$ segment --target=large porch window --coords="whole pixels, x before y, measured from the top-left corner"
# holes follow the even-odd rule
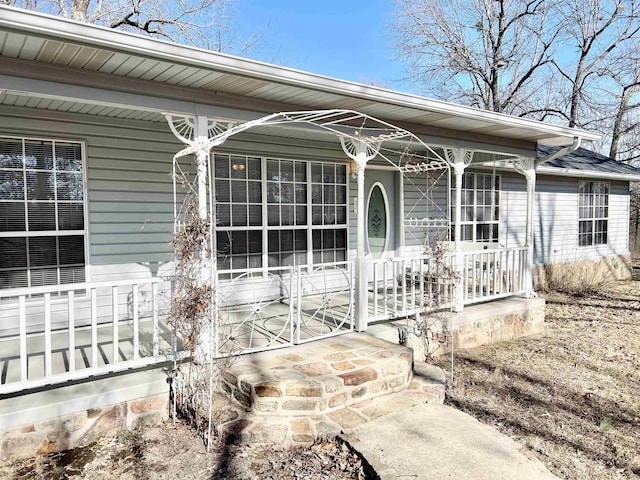
[[[463,174],[461,201],[461,240],[475,242],[498,242],[499,237],[500,185],[500,176],[495,174],[475,173],[468,172]],[[454,218],[454,207],[452,206],[452,218]],[[452,199],[455,199],[455,192],[452,192]]]
[[[217,265],[220,270],[302,265],[312,263],[346,261],[347,243],[347,184],[346,165],[298,160],[291,160],[222,154],[216,154],[214,158],[214,172],[216,211],[216,233]]]
[[[29,287],[85,282],[85,242],[84,189],[82,144],[75,142],[9,137],[0,137],[0,288]]]

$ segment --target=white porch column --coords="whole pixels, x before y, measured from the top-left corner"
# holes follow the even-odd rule
[[[194,141],[197,148],[195,155],[197,169],[198,215],[200,219],[207,220],[212,212],[209,213],[208,182],[210,151],[208,144],[208,121],[207,117],[201,116],[197,116],[195,122]],[[201,364],[207,364],[212,361],[214,342],[213,335],[214,337],[213,325],[204,325],[201,330],[198,344],[194,352],[195,362]],[[208,241],[204,241],[200,248],[200,266],[199,281],[201,285],[213,284],[212,271],[212,266],[209,262],[214,262],[215,258],[207,258],[208,245]]]
[[[356,214],[357,222],[356,258],[355,263],[355,330],[360,331],[365,331],[368,325],[368,285],[366,256],[366,210],[365,171],[367,162],[376,157],[380,144],[371,144],[359,139],[345,139],[341,137],[340,139],[343,150],[347,156],[355,162],[356,167],[357,191],[357,210]]]
[[[365,256],[366,238],[366,230],[365,226],[366,222],[365,176],[366,160],[363,161],[363,155],[359,151],[356,157],[357,173],[357,246],[355,270],[356,284],[356,323],[355,327],[357,331],[362,331],[366,330],[368,322],[368,287],[367,268]]]
[[[213,147],[224,143],[224,138],[212,142],[209,136],[212,130],[215,134],[216,121],[205,116],[187,117],[177,117],[167,114],[166,118],[173,134],[188,147],[177,153],[174,159],[191,155],[195,157],[197,173],[195,189],[197,196],[197,213],[199,218],[206,221],[212,221],[213,216],[211,199],[209,194],[210,168],[210,152]],[[206,364],[211,362],[213,356],[214,342],[214,317],[213,312],[201,325],[199,340],[194,352],[194,362],[201,364]],[[197,268],[198,276],[197,280],[200,286],[207,285],[213,286],[216,278],[215,269],[215,256],[212,251],[213,239],[202,242]]]
[[[527,256],[523,278],[525,294],[528,298],[534,295],[533,282],[533,266],[534,262],[533,249],[534,238],[533,227],[533,215],[535,196],[536,179],[535,162],[535,158],[521,157],[513,164],[517,171],[524,176],[526,180],[527,196],[526,224],[525,245],[527,249]]]
[[[208,195],[207,180],[210,152],[208,145],[207,147],[208,137],[208,117],[198,116],[195,123],[195,144],[199,147],[195,153],[197,169],[198,187],[198,211],[200,219],[206,219],[208,215]]]
[[[454,297],[454,311],[459,312],[463,310],[464,306],[464,297],[465,279],[463,278],[464,262],[464,258],[461,246],[461,195],[464,171],[471,162],[473,156],[473,152],[460,148],[452,149],[444,148],[446,158],[453,170],[455,187],[454,229],[453,233],[454,237],[455,269],[460,274],[460,279],[455,286]]]

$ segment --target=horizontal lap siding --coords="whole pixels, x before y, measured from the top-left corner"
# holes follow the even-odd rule
[[[628,182],[610,181],[608,228],[608,244],[585,247],[578,247],[578,178],[538,176],[536,190],[534,236],[534,263],[543,264],[574,261],[582,259],[595,258],[615,254],[628,254],[628,205],[629,199]]]
[[[501,178],[500,206],[499,211],[500,218],[499,231],[499,243],[507,248],[524,247],[526,238],[526,219],[527,205],[526,182],[525,178],[521,175],[513,172],[496,172]]]
[[[172,256],[170,245],[173,225],[172,157],[185,146],[176,140],[165,123],[135,121],[31,110],[26,108],[0,107],[0,134],[76,140],[86,143],[89,229],[90,281],[106,281],[125,278],[141,278],[170,272]],[[232,138],[224,144],[223,152],[291,159],[345,162],[345,157],[337,140],[322,143],[245,133]],[[193,159],[186,157],[180,161],[193,180]]]
[[[142,263],[152,269],[171,260],[172,255],[169,243],[171,239],[173,210],[172,156],[181,148],[164,125],[153,125],[160,133],[143,129],[136,125],[123,124],[127,132],[135,137],[124,140],[117,136],[124,133],[121,129],[111,129],[100,128],[100,135],[87,137],[87,151],[89,200],[91,265]],[[96,278],[98,270],[91,280],[102,280],[106,278]]]
[[[86,146],[88,206],[90,281],[102,281],[114,277],[102,275],[101,265],[132,264],[132,273],[138,270],[137,266],[166,263],[171,260],[170,241],[172,229],[173,201],[171,173],[172,155],[181,148],[165,124],[60,114],[46,112],[38,119],[39,111],[11,109],[0,117],[0,134],[54,138],[84,141]],[[120,278],[130,277],[125,267]]]

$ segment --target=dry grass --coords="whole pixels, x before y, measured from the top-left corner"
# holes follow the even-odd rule
[[[320,479],[325,480],[364,480],[371,477],[361,459],[344,443],[337,441],[323,441],[306,448],[285,448],[277,446],[251,445],[232,445],[216,444],[208,454],[200,437],[189,427],[179,423],[175,426],[168,423],[160,426],[146,428],[141,432],[121,431],[115,436],[101,438],[95,443],[57,454],[36,457],[8,464],[0,464],[0,480],[15,480],[37,479],[58,480],[76,479],[95,480],[219,480],[248,480],[268,478],[274,480]]]
[[[597,295],[576,297],[559,294],[547,294],[546,331],[542,337],[522,339],[459,353],[455,361],[456,383],[448,388],[448,403],[499,429],[532,451],[555,474],[564,479],[640,479],[640,282],[615,282]]]

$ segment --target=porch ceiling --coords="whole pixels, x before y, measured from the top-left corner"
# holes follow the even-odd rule
[[[30,95],[0,90],[0,105],[32,108],[73,113],[85,114],[117,118],[147,121],[165,122],[164,116],[159,112],[129,108],[125,108],[99,104],[38,95]]]
[[[566,145],[579,135],[585,141],[599,139],[598,135],[588,132],[461,106],[413,95],[326,77],[291,69],[175,44],[41,14],[0,6],[0,56],[90,72],[95,72],[218,94],[230,95],[290,106],[294,109],[351,109],[390,121],[428,127],[548,145]],[[26,100],[25,106],[155,121],[154,112],[127,109],[95,110],[101,107],[74,102],[48,103],[47,99]],[[10,93],[0,98],[3,104],[18,105],[24,101]]]

